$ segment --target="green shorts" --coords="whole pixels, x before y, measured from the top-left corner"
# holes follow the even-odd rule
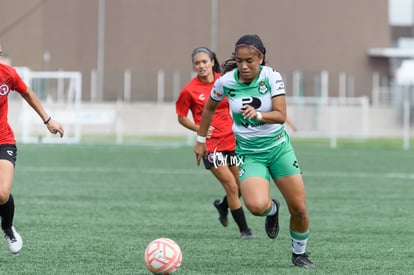
[[[291,146],[289,137],[285,132],[284,135],[286,140],[266,152],[251,154],[246,154],[241,156],[242,162],[239,166],[239,171],[240,181],[250,177],[259,177],[264,178],[270,181],[270,179],[276,179],[297,174],[301,174],[301,172],[293,147]]]

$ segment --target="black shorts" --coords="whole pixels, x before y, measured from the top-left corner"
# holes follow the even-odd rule
[[[15,165],[17,154],[17,149],[16,145],[12,144],[4,144],[0,145],[0,159],[3,159],[8,160],[14,164],[12,165]]]
[[[212,167],[227,166],[233,166],[238,164],[237,156],[235,152],[236,151],[224,151],[220,152],[209,152],[207,157],[203,159],[204,165],[206,169],[211,169]]]

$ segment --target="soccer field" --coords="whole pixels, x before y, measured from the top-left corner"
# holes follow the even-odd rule
[[[272,183],[272,195],[281,201],[280,232],[276,240],[269,239],[264,230],[264,218],[253,216],[245,209],[249,225],[257,237],[253,240],[241,240],[235,222],[229,217],[229,225],[226,229],[219,224],[216,211],[212,204],[213,200],[224,195],[223,189],[210,173],[195,165],[195,157],[190,147],[123,145],[19,145],[13,193],[16,205],[15,224],[24,241],[23,251],[17,256],[11,255],[4,244],[0,252],[0,274],[151,274],[144,265],[143,256],[146,245],[155,238],[166,237],[176,240],[183,252],[183,262],[176,274],[377,274],[412,274],[414,223],[413,205],[414,195],[414,153],[386,143],[343,143],[335,150],[329,149],[326,143],[292,141],[302,169],[308,196],[307,198],[311,221],[311,236],[307,247],[316,266],[314,270],[305,270],[292,266],[290,261],[291,251],[289,239],[287,206]]]

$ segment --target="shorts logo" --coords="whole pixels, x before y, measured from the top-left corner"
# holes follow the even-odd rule
[[[13,151],[9,150],[7,150],[7,154],[10,156],[13,156]]]
[[[245,170],[244,169],[240,169],[239,171],[239,175],[240,177],[244,175],[245,174]]]
[[[212,164],[216,162],[217,159],[221,159],[219,160],[223,159],[223,155],[221,153],[213,152],[214,153],[209,153],[207,157],[207,159],[211,164],[212,162]]]
[[[209,162],[213,164],[215,168],[217,168],[221,166],[229,166],[227,165],[234,166],[238,166],[242,164],[243,164],[243,158],[236,155],[231,155],[221,153],[223,152],[218,152],[216,151],[216,147],[215,150],[212,152],[208,154],[207,159]]]
[[[0,96],[4,96],[8,94],[10,90],[9,86],[5,83],[4,83],[0,85]]]
[[[295,160],[293,164],[294,167],[299,168],[299,165],[297,161]]]

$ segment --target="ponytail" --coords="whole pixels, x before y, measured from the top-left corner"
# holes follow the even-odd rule
[[[237,68],[237,63],[235,55],[235,53],[233,53],[230,59],[228,59],[222,64],[223,70],[223,74],[224,74],[236,68]]]
[[[212,60],[214,60],[213,72],[217,73],[221,73],[221,67],[219,62],[217,58],[215,53],[214,52],[210,52],[212,53],[212,58],[213,56]]]

